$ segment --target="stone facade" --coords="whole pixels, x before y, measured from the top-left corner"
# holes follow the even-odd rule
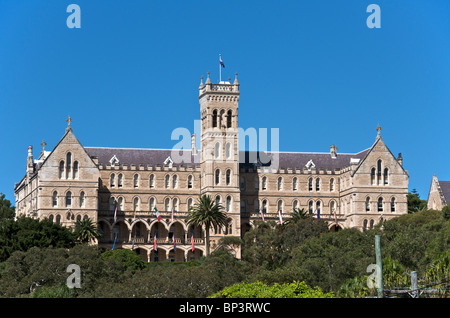
[[[408,174],[404,169],[401,154],[396,159],[384,142],[379,129],[375,141],[371,147],[355,154],[341,154],[333,144],[329,152],[319,153],[297,152],[256,152],[239,150],[238,112],[240,85],[237,79],[233,82],[212,83],[208,75],[206,82],[200,82],[199,95],[201,123],[200,150],[196,149],[196,136],[192,135],[192,149],[146,149],[83,147],[74,135],[70,122],[62,139],[51,151],[45,151],[45,142],[38,158],[34,160],[32,146],[28,148],[27,173],[15,186],[16,214],[49,219],[72,228],[78,219],[91,218],[104,236],[97,243],[104,248],[132,248],[147,261],[173,260],[180,261],[198,258],[205,253],[205,229],[187,226],[185,221],[189,209],[202,194],[209,194],[223,205],[229,218],[229,226],[209,231],[213,250],[222,236],[243,236],[264,213],[264,220],[279,220],[278,210],[287,219],[294,208],[305,209],[315,216],[327,221],[331,231],[354,227],[365,231],[379,222],[407,212]],[[156,220],[155,207],[162,217],[161,221]],[[236,248],[236,257],[240,258],[241,250]]]
[[[439,210],[443,210],[441,209],[450,203],[450,181],[442,181],[438,180],[437,176],[433,175],[429,193],[428,197],[427,206],[428,209]]]

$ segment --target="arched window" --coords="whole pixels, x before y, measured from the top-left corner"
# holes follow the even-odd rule
[[[336,203],[333,199],[330,203],[330,213],[333,214],[336,212]]]
[[[68,154],[67,152],[66,159],[66,179],[69,179],[70,177],[72,162],[72,156],[70,152]]]
[[[155,206],[155,198],[151,197],[150,200],[149,205],[151,213],[153,210],[154,212]]]
[[[263,200],[262,203],[262,209],[263,213],[267,213],[267,208],[268,208],[267,204],[267,200]]]
[[[369,224],[369,228],[372,229],[373,229],[374,225],[374,221],[375,220],[371,219]]]
[[[133,211],[139,211],[140,209],[140,199],[137,197],[135,197],[133,201]]]
[[[216,205],[220,205],[221,203],[221,198],[218,194],[215,199],[216,203]]]
[[[385,168],[384,171],[384,185],[388,185],[389,183],[389,177],[388,168]]]
[[[293,210],[295,210],[299,208],[299,205],[298,200],[294,200],[292,206]]]
[[[277,182],[277,187],[278,191],[282,190],[282,177],[278,177]]]
[[[152,174],[150,175],[149,186],[151,188],[155,188],[155,178],[154,174]]]
[[[227,196],[226,201],[226,211],[229,212],[231,211],[231,200],[232,202],[231,196]]]
[[[120,211],[124,211],[124,199],[121,197],[119,197],[118,202],[118,210]]]
[[[190,175],[188,177],[188,183],[187,181],[188,189],[192,189],[193,187],[193,177],[194,176]]]
[[[362,227],[363,232],[367,230],[367,223],[368,223],[367,219],[364,219],[363,222],[363,229]]]
[[[116,204],[115,199],[114,197],[110,197],[109,200],[109,209],[110,211],[114,211],[115,209]]]
[[[114,173],[110,175],[110,187],[115,187],[115,175]]]
[[[244,200],[241,200],[240,203],[240,212],[245,213],[246,211],[246,204]]]
[[[217,111],[216,108],[213,112],[212,119],[212,127],[217,127],[217,119],[218,113],[217,115]]]
[[[82,191],[80,194],[80,198],[79,201],[80,207],[85,207],[85,192]]]
[[[172,179],[172,185],[174,189],[178,187],[178,176],[176,175],[174,175]]]
[[[56,222],[54,223],[59,224],[61,223],[61,216],[58,214],[56,217]]]
[[[371,170],[371,184],[374,185],[375,185],[375,178],[376,170],[377,169],[373,168]]]
[[[283,210],[284,204],[282,200],[279,200],[277,204],[277,211],[279,211],[283,212]]]
[[[383,212],[383,199],[381,196],[378,200],[378,212]]]
[[[320,178],[316,178],[315,182],[316,184],[316,191],[320,191]]]
[[[227,128],[231,128],[232,126],[232,111],[230,110],[228,110],[227,115]]]
[[[179,211],[179,202],[178,198],[174,198],[173,200],[173,204],[172,206],[174,211],[177,212]]]
[[[61,180],[64,176],[64,161],[61,161],[59,167],[59,177]]]
[[[215,153],[214,151],[215,157],[216,159],[220,157],[220,144],[218,141],[215,145]]]
[[[72,203],[72,194],[69,190],[66,194],[66,207],[71,207]]]
[[[335,190],[335,180],[336,179],[332,178],[330,180],[330,192],[334,192]]]
[[[254,201],[254,210],[255,212],[259,212],[259,201],[260,200],[256,199]]]
[[[240,179],[240,190],[243,191],[244,191],[246,187],[245,184],[245,179],[246,178],[242,177]]]
[[[317,201],[316,204],[316,213],[319,214],[321,213],[321,201]]]
[[[167,198],[165,200],[165,211],[170,211],[170,200],[171,199]]]
[[[57,191],[54,191],[52,197],[52,205],[53,207],[57,207],[58,203]]]
[[[53,222],[54,216],[52,215],[49,216],[49,221]]]
[[[267,177],[264,176],[262,179],[262,190],[266,190],[267,188]]]
[[[123,185],[123,176],[124,175],[120,174],[118,176],[118,187],[122,187]]]
[[[220,182],[220,171],[218,168],[215,172],[215,183],[217,186]]]
[[[309,201],[308,206],[308,210],[309,214],[313,214],[314,213],[313,208],[314,208],[313,205],[313,201]]]
[[[395,198],[392,198],[391,201],[391,212],[395,212]]]
[[[382,162],[383,161],[379,160],[377,162],[377,184],[379,185],[381,184],[382,170]]]
[[[136,173],[133,177],[133,185],[136,189],[139,185],[139,175],[137,174]]]
[[[366,212],[369,212],[370,210],[370,199],[368,196],[365,201],[365,208]]]
[[[298,181],[297,177],[294,177],[292,181],[292,190],[294,191],[298,190]]]
[[[231,143],[227,143],[226,146],[226,158],[229,159],[231,158]]]
[[[313,180],[314,179],[310,178],[308,180],[308,190],[311,191],[313,190]]]
[[[170,186],[170,177],[171,176],[167,175],[165,177],[165,188],[169,188]]]
[[[193,199],[191,198],[189,198],[187,202],[188,212],[193,206]]]
[[[78,179],[79,175],[79,165],[78,161],[75,161],[74,164],[73,171],[73,175],[74,179]]]
[[[231,171],[229,168],[226,172],[226,185],[230,185],[231,181]]]

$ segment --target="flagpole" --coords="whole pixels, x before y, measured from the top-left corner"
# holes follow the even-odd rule
[[[219,62],[219,71],[220,76],[219,83],[221,82],[221,70],[222,66]],[[219,54],[219,60],[220,62],[221,56],[221,54]]]

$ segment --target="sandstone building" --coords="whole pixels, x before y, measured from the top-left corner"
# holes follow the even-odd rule
[[[437,176],[433,175],[429,193],[427,204],[427,209],[440,210],[447,205],[450,204],[450,181],[442,181],[438,180]]]
[[[213,85],[208,75],[206,82],[201,81],[199,89],[200,116],[201,120],[200,149],[196,148],[196,136],[192,135],[192,149],[147,149],[84,147],[72,130],[70,116],[65,134],[51,152],[45,149],[46,142],[36,160],[29,145],[25,176],[15,186],[16,214],[42,218],[46,218],[66,226],[73,226],[78,219],[91,218],[97,225],[103,236],[98,243],[102,248],[132,248],[147,261],[175,260],[182,261],[201,257],[205,251],[205,230],[197,227],[187,227],[185,220],[189,209],[202,194],[209,194],[223,205],[229,218],[229,226],[211,230],[212,249],[221,236],[243,236],[263,214],[265,220],[278,220],[278,210],[286,219],[294,208],[302,208],[328,222],[331,231],[353,227],[363,230],[371,228],[379,222],[407,212],[408,172],[404,169],[401,154],[396,158],[383,141],[380,126],[374,142],[369,148],[353,154],[339,153],[335,144],[325,153],[295,152],[259,152],[239,150],[238,108],[240,92],[238,79]],[[155,218],[155,207],[163,217],[160,222]],[[236,256],[240,259],[240,250],[236,249]],[[190,248],[193,237],[195,249]],[[154,250],[155,239],[158,246]]]

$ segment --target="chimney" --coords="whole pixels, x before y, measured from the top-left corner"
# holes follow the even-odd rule
[[[403,154],[399,153],[397,160],[400,165],[403,166],[403,160],[402,155]]]
[[[195,155],[197,154],[196,143],[196,135],[194,134],[192,134],[191,137],[192,150],[192,154]]]
[[[336,158],[337,156],[337,151],[338,149],[336,145],[331,145],[330,148],[330,154],[332,158]]]
[[[32,146],[28,146],[27,166],[27,173],[32,174],[34,170],[33,157],[33,148]]]

